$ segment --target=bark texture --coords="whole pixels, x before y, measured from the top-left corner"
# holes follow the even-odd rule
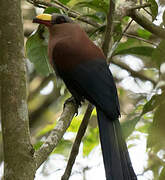
[[[33,160],[33,150],[32,146],[30,142],[30,138],[28,120],[28,115],[26,99],[27,99],[26,92],[26,72],[24,54],[23,30],[20,0],[1,0],[0,13],[0,68],[1,98],[1,109],[2,131],[3,140],[4,156],[4,180],[30,180],[34,179],[35,164]]]

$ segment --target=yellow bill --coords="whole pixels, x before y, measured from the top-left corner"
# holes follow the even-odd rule
[[[46,14],[41,14],[35,17],[38,19],[46,21],[51,21],[52,17],[52,15],[50,14],[48,14],[44,13]]]

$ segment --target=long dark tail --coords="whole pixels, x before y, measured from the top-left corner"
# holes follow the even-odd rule
[[[137,178],[134,172],[130,159],[126,144],[124,138],[123,138],[121,129],[120,124],[118,119],[115,120],[109,119],[107,117],[103,112],[98,109],[97,108],[98,124],[99,124],[100,138],[103,156],[104,166],[105,166],[106,180],[137,180]]]

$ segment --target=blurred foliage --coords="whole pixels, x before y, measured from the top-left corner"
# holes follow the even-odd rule
[[[93,148],[97,145],[98,145],[99,141],[99,133],[98,128],[90,128],[92,127],[88,128],[88,132],[84,139],[83,140],[83,146],[84,144],[83,149],[83,153],[85,156],[89,155],[89,154]]]
[[[165,46],[165,40],[162,40],[159,44],[157,48],[153,51],[152,55],[152,59],[155,63],[156,65],[160,67],[163,62],[165,62],[165,57],[163,56],[162,56],[164,52]]]
[[[152,17],[153,22],[156,18],[158,14],[158,6],[155,0],[149,0],[147,1],[151,4],[150,9]]]
[[[85,7],[89,8],[98,12],[104,12],[106,15],[108,11],[108,5],[107,1],[103,0],[87,0],[85,1],[81,1],[76,3],[75,6],[76,7],[78,8]]]
[[[129,142],[129,148],[137,145],[133,142],[141,136],[135,132],[146,135],[147,141],[147,147],[148,163],[143,172],[152,171],[154,178],[152,179],[165,180],[165,163],[164,165],[165,156],[160,156],[161,152],[165,153],[165,94],[164,90],[165,80],[165,70],[161,72],[161,68],[165,62],[165,41],[155,36],[150,32],[146,30],[134,23],[132,23],[126,33],[133,36],[124,35],[112,53],[112,59],[117,59],[118,65],[111,66],[112,71],[114,72],[119,94],[121,109],[121,119],[122,129],[126,138]],[[65,100],[70,96],[67,90],[60,81],[56,81],[54,76],[50,79],[44,78],[34,72],[36,71],[43,75],[49,75],[52,71],[47,59],[47,50],[48,34],[46,30],[43,26],[39,26],[37,31],[28,38],[26,45],[26,54],[28,59],[35,65],[35,70],[28,65],[29,69],[29,98],[29,106],[31,121],[31,126],[32,140],[37,150],[40,147],[44,139],[55,125],[62,110],[62,106]],[[86,28],[88,34],[97,45],[101,45],[106,25],[106,16],[108,9],[109,0],[59,0],[62,4],[67,6],[71,10],[77,11],[84,17],[100,24],[100,27],[93,27],[84,23],[76,21]],[[68,157],[72,145],[77,131],[81,122],[86,104],[80,108],[78,116],[74,117],[72,122],[66,133],[66,136],[60,143],[53,153],[58,153]],[[94,109],[89,127],[83,140],[83,155],[88,156],[93,149],[99,142],[98,130],[96,120],[96,112]],[[139,12],[151,17],[152,21],[156,20],[158,14],[158,10],[165,6],[164,1],[146,0],[151,4],[151,8],[144,8],[148,11],[140,10]],[[120,39],[122,33],[130,20],[130,17],[125,17],[121,20],[116,19],[114,28],[113,41],[111,46]],[[46,13],[62,13],[58,9],[50,7],[45,10]],[[53,80],[54,87],[51,91],[48,83]],[[135,58],[130,57],[136,57],[140,61],[142,65],[137,64]],[[162,12],[163,23],[165,21],[165,13]],[[149,80],[152,79],[156,81],[156,86]],[[141,75],[145,75],[146,80],[141,79]],[[127,72],[127,75],[120,75],[121,72]],[[137,67],[132,67],[135,63]],[[127,82],[124,86],[122,82]],[[133,79],[130,83],[129,79]],[[118,0],[118,5],[121,2]],[[144,0],[141,2],[147,2]]]
[[[144,47],[144,43],[141,43],[143,42],[137,39],[129,39],[125,42],[120,43],[114,52],[113,55],[118,55],[131,54],[139,56],[146,56],[151,57],[152,53],[152,52],[154,49],[153,47],[145,45]],[[143,35],[144,37],[144,34]]]
[[[144,29],[138,28],[140,29],[137,29],[138,36],[144,38],[145,39],[149,39],[151,36],[153,34],[148,31]]]
[[[28,59],[35,65],[35,69],[40,73],[46,76],[53,72],[53,71],[49,64],[47,50],[47,43],[45,43],[44,39],[45,39],[44,35],[45,29],[40,25],[37,31],[34,35],[30,36],[26,43],[26,54]],[[47,32],[46,34],[48,34]]]

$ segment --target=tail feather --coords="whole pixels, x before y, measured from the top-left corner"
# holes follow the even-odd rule
[[[100,138],[103,156],[104,166],[105,166],[106,180],[135,180],[137,179],[133,169],[132,166],[127,148],[125,141],[122,135],[120,124],[118,119],[114,120],[106,118],[108,117],[101,110],[97,109],[98,121],[100,134]]]
[[[114,122],[118,141],[120,153],[120,157],[122,165],[123,174],[124,180],[137,180],[137,178],[132,166],[132,165],[128,151],[127,146],[125,142],[125,140],[122,134],[122,132],[120,124],[118,119],[117,118]]]

